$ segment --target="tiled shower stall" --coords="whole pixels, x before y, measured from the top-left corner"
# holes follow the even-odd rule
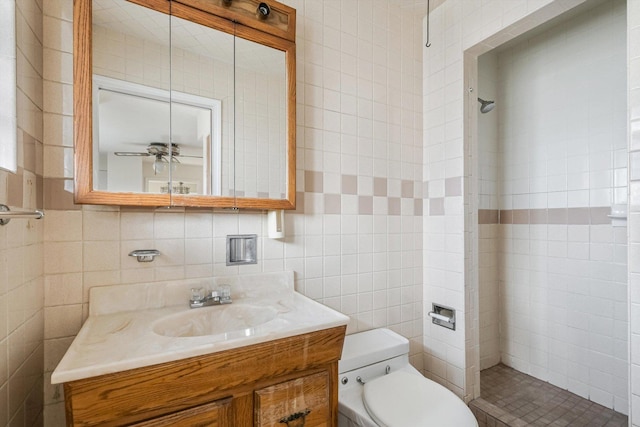
[[[424,174],[426,198],[424,220],[424,297],[426,313],[433,301],[464,308],[461,332],[447,333],[425,318],[425,367],[428,376],[445,383],[469,400],[480,396],[480,369],[497,361],[497,351],[519,367],[552,382],[588,395],[621,411],[631,410],[630,423],[637,426],[640,407],[638,384],[638,281],[634,272],[638,267],[637,230],[638,189],[634,191],[640,160],[634,153],[635,119],[638,115],[636,58],[639,54],[635,28],[640,24],[639,3],[584,2],[579,0],[528,2],[444,2],[422,23],[426,34],[428,26],[431,40],[442,40],[424,51],[425,120]],[[527,53],[502,51],[503,59],[483,57],[485,70],[478,70],[478,57],[539,26],[552,31],[548,21],[579,5],[601,8],[589,33],[577,30],[586,22],[581,22],[554,46],[542,35],[523,46],[539,44]],[[554,73],[549,82],[527,74],[530,67],[545,69],[539,61],[545,50],[564,60],[592,50],[602,57],[572,70],[572,78]],[[585,150],[570,154],[546,134],[541,148],[531,143],[545,121],[562,127],[570,122],[582,133]],[[606,216],[616,200],[625,205],[628,183],[630,212],[627,227],[613,227]],[[602,74],[616,79],[612,91],[622,95],[616,103],[605,93],[606,108],[586,110],[603,93],[597,81]],[[485,157],[494,177],[478,162],[480,129],[495,143],[484,148],[492,155]],[[496,110],[480,117],[478,96],[497,100]],[[594,140],[603,138],[600,126],[606,126],[609,140],[605,155],[598,155]],[[558,90],[555,79],[574,80],[583,86],[566,93]],[[544,149],[544,173],[527,164],[539,149]],[[464,186],[461,194],[449,192],[447,183],[462,177]],[[504,325],[503,341],[496,333],[501,317],[512,316],[516,321]],[[540,191],[520,190],[531,172]],[[614,70],[602,62],[611,55],[623,58]],[[519,144],[510,149],[498,145],[506,135]],[[537,115],[528,112],[544,99],[546,110]],[[499,70],[513,79],[524,78],[526,84],[514,87]],[[517,135],[507,126],[522,126],[529,134]],[[559,105],[570,109],[562,121],[557,116]],[[500,205],[498,196],[507,189],[508,204]],[[607,312],[599,316],[603,308],[595,303],[600,297]],[[512,115],[510,125],[503,121],[505,113]],[[599,125],[599,114],[611,121]],[[606,47],[605,42],[617,43],[615,48]],[[585,181],[596,186],[583,188]],[[430,209],[433,203],[444,209]]]
[[[627,175],[625,39],[626,5],[624,1],[610,0],[541,30],[536,34],[523,36],[506,46],[479,58],[479,94],[497,101],[495,110],[479,117],[480,368],[491,367],[501,360],[512,367],[623,413],[628,411],[627,370],[627,221],[608,218],[612,204],[627,206]]]

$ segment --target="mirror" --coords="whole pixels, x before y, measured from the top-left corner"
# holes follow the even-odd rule
[[[295,10],[274,2],[270,9],[275,13],[273,25],[245,12],[254,0],[234,0],[231,7],[221,0],[183,0],[179,2],[164,0],[93,0],[92,5],[74,3],[75,14],[89,20],[74,19],[74,81],[76,164],[76,203],[153,206],[239,207],[258,209],[290,209],[295,207],[295,44],[292,40],[295,29]]]
[[[285,67],[285,57],[283,52],[246,40],[238,38],[236,42],[236,121],[237,127],[235,145],[235,184],[236,196],[241,197],[273,198],[278,199],[285,198],[286,188],[286,145],[280,143],[286,140],[286,81],[282,72]]]

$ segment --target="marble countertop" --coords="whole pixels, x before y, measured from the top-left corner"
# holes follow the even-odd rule
[[[348,317],[293,291],[293,272],[211,278],[207,283],[196,279],[174,282],[108,286],[92,289],[90,296],[90,315],[50,378],[53,384],[62,383],[231,349],[348,324]],[[169,336],[180,334],[181,320],[192,317],[205,318],[213,314],[214,322],[223,323],[217,311],[232,307],[230,317],[241,315],[249,318],[249,326],[227,333],[216,332],[200,336]],[[233,304],[192,309],[187,306],[191,288],[201,286],[213,288],[221,284],[230,284]],[[251,325],[253,313],[257,316]]]

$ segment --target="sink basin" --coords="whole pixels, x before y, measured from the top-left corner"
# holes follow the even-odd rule
[[[164,317],[156,321],[153,326],[153,332],[159,335],[170,337],[193,337],[213,335],[223,335],[227,338],[253,335],[253,328],[273,320],[279,312],[274,307],[250,305],[221,305],[195,309]]]

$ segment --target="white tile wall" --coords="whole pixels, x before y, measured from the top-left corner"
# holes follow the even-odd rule
[[[266,239],[266,215],[254,212],[237,213],[183,210],[151,210],[85,206],[81,210],[53,211],[52,220],[45,223],[45,271],[47,287],[45,353],[47,373],[53,370],[87,313],[88,290],[93,286],[165,279],[268,271],[295,270],[297,290],[351,316],[348,333],[385,325],[411,338],[411,362],[422,370],[422,188],[421,19],[426,9],[426,1],[376,0],[373,8],[370,1],[289,1],[285,2],[297,9],[297,166],[299,213],[286,213],[286,238],[282,241]],[[44,6],[46,28],[55,35],[45,38],[45,52],[61,55],[71,50],[71,2],[46,2]],[[225,266],[225,235],[256,232],[259,237],[258,264],[239,267]],[[71,116],[56,98],[45,111],[46,143],[55,146],[71,144],[65,125]],[[63,412],[61,388],[45,384],[46,424],[59,422]],[[140,264],[126,255],[132,248],[155,247],[165,254],[152,264]],[[51,63],[44,76],[55,85],[68,85],[70,69],[63,74]],[[355,189],[342,190],[346,175],[354,177]],[[457,379],[460,371],[450,373]],[[57,161],[46,158],[45,163]]]
[[[287,241],[268,248],[278,255],[261,265],[264,270],[286,268],[304,272],[306,262],[323,257],[323,277],[308,279],[302,274],[297,285],[302,291],[322,296],[324,303],[353,314],[351,330],[385,324],[412,337],[412,360],[420,367],[422,324],[421,284],[424,280],[425,303],[444,301],[461,308],[460,315],[472,320],[477,289],[470,280],[475,263],[462,261],[478,237],[469,231],[475,203],[454,195],[433,204],[446,207],[445,215],[429,216],[429,199],[424,202],[425,221],[388,215],[389,197],[399,197],[399,179],[413,180],[418,194],[434,198],[445,198],[445,179],[467,175],[462,129],[465,102],[477,107],[476,99],[463,99],[463,52],[480,42],[474,56],[547,20],[582,0],[559,1],[545,0],[480,3],[457,0],[432,3],[430,50],[422,48],[420,27],[410,25],[424,15],[424,1],[377,0],[373,8],[369,0],[292,1],[287,2],[299,11],[298,32],[298,175],[303,186],[304,171],[322,171],[328,188],[336,192],[332,173],[351,174],[360,177],[385,177],[389,179],[388,197],[373,197],[373,267],[368,267],[366,252],[360,256],[357,241],[372,228],[358,229],[358,210],[350,208],[355,196],[343,193],[340,215],[323,214],[324,200],[321,194],[304,194],[305,215],[287,215]],[[23,127],[38,139],[44,133],[48,152],[72,147],[72,113],[70,108],[72,1],[19,2],[23,4],[42,4],[45,13],[38,39],[44,41],[44,118],[30,104],[21,117]],[[432,329],[428,323],[424,327],[425,361],[431,375],[470,397],[476,381],[474,361],[479,359],[475,340],[465,337],[464,326],[451,335]],[[79,255],[69,259],[63,271],[45,275],[47,307],[76,306],[86,300],[86,287],[135,279],[131,276],[150,277],[143,269],[84,271],[75,267]],[[228,215],[189,212],[184,215],[184,240],[200,238],[193,228],[203,226],[214,255],[228,229],[254,231],[264,221],[258,214]],[[631,361],[635,370],[640,365],[638,340],[640,333],[640,285],[638,263],[640,216],[633,212],[629,225],[629,280]],[[627,18],[629,49],[629,107],[632,151],[640,149],[634,130],[639,117],[638,76],[634,69],[640,53],[635,29],[640,26],[640,4],[629,0]],[[153,242],[156,212],[121,211],[118,231],[140,242]],[[60,245],[83,252],[82,230],[73,225],[89,210],[57,212],[62,224],[68,224],[70,236],[46,226],[46,234],[59,236],[46,241],[50,248]],[[198,275],[226,272],[226,268],[214,269],[214,262],[190,269],[186,265],[153,267],[164,277]],[[50,373],[72,339],[68,337],[45,340],[45,369]],[[65,155],[45,156],[47,176],[69,176],[58,163]],[[579,163],[572,162],[572,190],[582,190],[586,179]],[[640,392],[631,390],[632,425],[640,425]],[[614,182],[625,181],[621,169],[628,156],[620,151],[614,157]],[[47,406],[48,425],[62,424],[60,406]],[[633,208],[640,204],[640,186],[631,180],[630,201]],[[45,386],[46,403],[60,402],[58,390]],[[0,196],[6,196],[7,175],[0,175]],[[0,385],[0,415],[9,396]],[[9,257],[20,257],[23,251],[13,247],[6,252]],[[28,259],[25,269],[39,265],[38,256]],[[339,249],[340,275],[332,264]],[[315,236],[323,238],[322,251],[319,255]],[[7,347],[7,342],[0,340],[0,356]],[[367,278],[372,277],[373,291],[368,291]],[[374,310],[357,312],[360,293],[361,308]],[[413,159],[423,157],[425,168]],[[595,191],[593,198],[603,197],[603,192]],[[552,196],[548,203],[563,203]],[[59,320],[48,316],[47,321],[57,324]],[[623,197],[623,191],[616,191],[613,197]],[[38,241],[37,233],[27,241]],[[424,50],[424,67],[419,65]],[[473,183],[464,179],[465,188]]]
[[[609,206],[613,203],[626,204],[626,179],[614,183],[614,175],[626,176],[626,162],[623,157],[627,150],[625,113],[626,109],[626,84],[624,64],[626,60],[625,1],[604,2],[568,22],[557,24],[538,35],[524,39],[498,54],[498,74],[500,83],[497,91],[490,94],[498,100],[495,112],[499,113],[499,134],[504,165],[501,199],[503,209],[553,208]],[[548,197],[535,197],[546,193]]]
[[[430,21],[431,39],[443,41],[425,50],[424,65],[424,178],[427,183],[429,204],[433,203],[433,198],[442,197],[440,183],[446,172],[444,155],[445,147],[450,147],[449,153],[458,153],[449,159],[450,170],[457,169],[459,176],[466,175],[465,186],[473,187],[475,176],[472,172],[472,162],[464,162],[464,154],[473,155],[473,137],[477,124],[473,115],[460,119],[469,108],[477,108],[476,95],[459,89],[475,85],[475,79],[464,80],[464,75],[475,76],[474,65],[469,61],[463,64],[464,53],[473,58],[539,25],[582,2],[578,0],[566,2],[552,0],[496,2],[484,3],[449,0],[433,11]],[[467,320],[473,321],[477,289],[475,274],[478,260],[470,255],[463,271],[448,267],[442,269],[441,244],[446,235],[458,236],[465,233],[465,222],[468,230],[465,242],[469,248],[477,247],[478,237],[475,230],[477,202],[471,197],[464,206],[466,221],[455,221],[445,209],[445,217],[427,214],[431,212],[425,204],[424,230],[424,294],[425,306],[429,306],[431,301],[443,298],[444,277],[448,278],[447,287],[465,293],[466,305],[458,307]],[[425,367],[432,375],[445,382],[441,374],[435,372],[436,363],[454,364],[452,360],[444,361],[445,349],[465,341],[464,329],[447,335],[433,329],[427,319],[425,323]],[[467,361],[457,366],[465,369],[464,396],[470,399],[480,391],[477,386],[479,358],[477,343],[472,332],[466,342]],[[634,40],[633,29],[640,24],[640,11],[636,2],[627,2],[627,37],[629,44],[629,65],[637,55],[638,41]],[[632,120],[636,118],[638,98],[633,89],[637,83],[633,79],[631,70],[629,80],[629,110]],[[547,196],[547,207],[568,205],[568,198],[559,197],[553,192]],[[622,145],[614,157],[614,172],[626,163]],[[633,416],[633,412],[640,413],[640,399],[632,393],[631,402],[633,423],[640,423]],[[589,200],[598,200],[600,204],[610,194],[594,189],[589,195]],[[468,128],[472,143],[465,149],[461,132],[464,122]],[[629,248],[629,270],[634,270],[633,244]],[[628,291],[633,295],[637,293],[632,280]],[[536,186],[549,185],[544,179],[537,179]],[[451,256],[465,258],[465,252],[461,250]],[[624,191],[615,191],[612,197],[623,197]],[[630,189],[631,196],[640,194],[632,185]],[[544,203],[544,197],[536,196],[535,203]],[[628,230],[633,235],[633,220]],[[582,183],[572,183],[579,190]],[[426,32],[426,21],[422,25]],[[578,200],[584,196],[576,195]]]
[[[38,220],[14,219],[8,224],[0,227],[0,426],[27,426],[43,424],[43,339],[44,323],[43,222]],[[11,10],[9,18],[15,16],[16,38],[10,38],[3,32],[13,26],[4,22],[2,30],[2,43],[10,41],[17,50],[17,81],[13,81],[13,90],[18,99],[17,121],[18,125],[17,140],[17,175],[0,171],[0,203],[9,205],[11,209],[34,209],[43,205],[36,194],[41,194],[42,154],[42,108],[43,104],[42,65],[42,12],[40,2],[36,1],[3,2],[3,14],[8,13],[7,6]],[[8,98],[3,90],[3,114],[7,103],[15,102],[15,96]],[[4,51],[8,46],[0,46],[0,62]]]

